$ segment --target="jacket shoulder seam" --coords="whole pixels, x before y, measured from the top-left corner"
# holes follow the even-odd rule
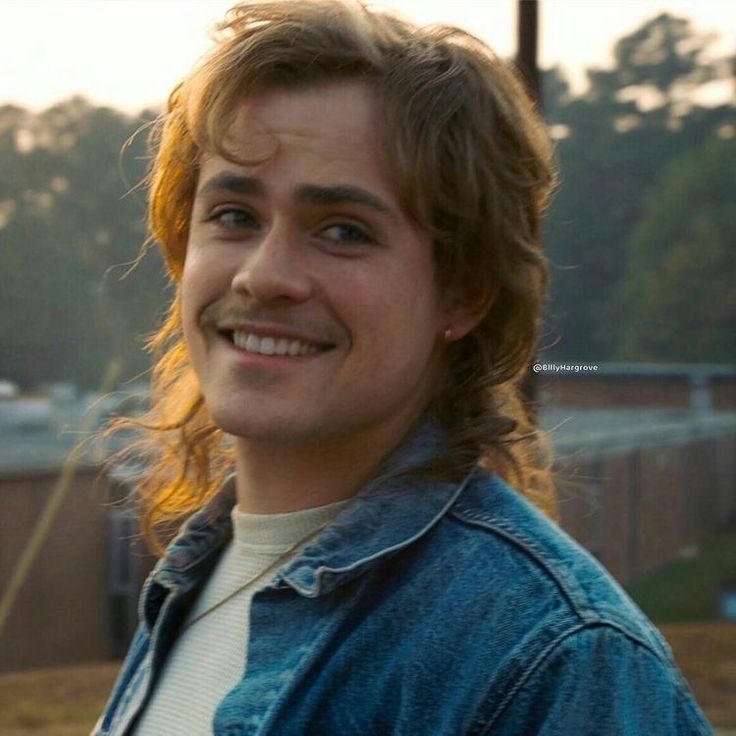
[[[546,664],[565,643],[576,635],[589,630],[598,629],[607,629],[612,630],[630,641],[636,646],[640,646],[663,667],[669,680],[680,695],[688,695],[683,682],[673,663],[656,650],[647,640],[637,636],[616,622],[601,619],[597,621],[580,623],[563,631],[543,648],[522,672],[500,702],[487,718],[481,716],[474,723],[470,733],[477,736],[488,733],[488,729],[496,723],[533,676],[542,669]],[[489,692],[483,702],[488,702]]]
[[[579,586],[575,585],[573,579],[568,580],[556,570],[548,559],[545,551],[535,540],[519,531],[519,529],[496,518],[490,520],[487,515],[455,507],[451,509],[450,514],[462,522],[484,530],[512,545],[544,571],[546,575],[557,587],[573,611],[583,622],[592,623],[605,620],[591,604],[587,595]],[[582,598],[585,604],[580,604]]]

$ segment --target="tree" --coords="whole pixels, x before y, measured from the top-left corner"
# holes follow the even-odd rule
[[[663,105],[670,105],[675,101],[677,88],[696,86],[719,76],[720,63],[713,61],[706,62],[703,58],[715,38],[714,33],[696,33],[688,19],[664,13],[649,20],[631,34],[620,39],[614,46],[615,63],[612,70],[594,70],[590,72],[592,95],[616,94],[625,89],[635,88],[639,91],[653,91],[661,96]]]
[[[619,302],[626,318],[620,325],[617,356],[623,359],[736,362],[736,341],[734,337],[736,314],[736,200],[732,175],[736,168],[736,137],[716,138],[678,158],[669,165],[647,198],[644,213],[627,244],[628,257],[625,275],[619,288]]]
[[[121,165],[120,147],[152,112],[142,118],[131,118],[108,108],[96,108],[81,98],[72,98],[37,115],[13,106],[0,109],[0,156],[5,174],[0,181],[0,343],[0,377],[11,379],[28,388],[45,381],[69,380],[87,387],[96,386],[111,354],[126,359],[129,376],[147,368],[147,358],[141,353],[140,334],[151,331],[163,303],[161,265],[148,259],[120,289],[119,279],[137,253],[145,237],[143,197],[125,197],[128,188],[145,174],[144,136],[136,138]]]
[[[644,196],[661,175],[663,168],[684,151],[698,147],[733,116],[733,104],[711,109],[683,105],[680,94],[732,67],[721,60],[702,62],[712,38],[695,32],[687,20],[663,14],[645,23],[640,29],[620,40],[615,47],[616,66],[611,70],[589,70],[590,89],[582,96],[560,101],[550,112],[553,130],[563,128],[567,133],[558,143],[562,183],[548,221],[545,243],[554,274],[545,342],[557,343],[548,354],[555,359],[598,361],[613,359],[624,313],[620,308],[618,287],[626,268],[626,244],[643,213]]]

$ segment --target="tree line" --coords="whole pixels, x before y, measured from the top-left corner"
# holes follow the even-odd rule
[[[558,68],[546,72],[546,110],[552,132],[557,131],[561,184],[548,218],[545,245],[552,264],[552,290],[544,342],[551,358],[581,361],[653,361],[734,362],[736,358],[736,248],[736,118],[733,98],[718,105],[698,104],[698,99],[720,84],[733,92],[735,57],[720,58],[711,52],[714,36],[695,32],[688,20],[662,13],[616,43],[612,70],[588,70],[589,90],[574,98]]]
[[[713,37],[695,32],[688,20],[663,13],[616,42],[614,68],[587,70],[589,87],[583,94],[573,94],[561,68],[544,71],[544,113],[556,142],[561,182],[548,216],[543,242],[553,274],[541,351],[545,359],[565,361],[736,361],[733,327],[736,320],[736,119],[732,100],[715,105],[698,102],[705,93],[734,76],[734,58],[713,55]],[[148,109],[134,116],[75,97],[36,114],[12,104],[0,108],[0,376],[29,389],[54,381],[70,381],[87,388],[95,388],[111,356],[123,357],[127,379],[147,370],[150,360],[142,349],[145,336],[156,328],[170,296],[157,250],[152,249],[132,268],[145,237],[145,190],[139,187],[149,164],[145,130],[158,113]]]

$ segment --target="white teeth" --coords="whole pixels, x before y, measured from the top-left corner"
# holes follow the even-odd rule
[[[234,330],[233,335],[233,343],[239,348],[251,352],[265,355],[294,356],[302,356],[319,352],[318,346],[298,340],[291,340],[287,338],[262,337],[242,331]]]

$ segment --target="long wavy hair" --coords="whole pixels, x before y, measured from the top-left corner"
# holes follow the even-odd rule
[[[437,477],[457,479],[479,462],[500,475],[555,519],[556,511],[548,443],[530,419],[521,396],[520,384],[535,351],[549,272],[539,243],[542,216],[555,180],[553,152],[547,133],[516,72],[477,38],[457,28],[440,25],[421,27],[392,13],[374,11],[352,0],[286,0],[242,3],[232,8],[218,27],[215,47],[174,91],[152,134],[154,157],[148,180],[150,238],[160,246],[176,292],[166,319],[147,345],[156,358],[152,380],[152,406],[144,418],[118,420],[112,429],[137,427],[140,436],[128,450],[146,462],[137,489],[144,533],[150,545],[160,554],[163,540],[179,521],[201,507],[216,491],[233,467],[232,444],[210,417],[183,340],[180,305],[180,283],[186,252],[192,206],[202,154],[214,153],[233,160],[223,143],[239,106],[248,95],[270,88],[297,88],[336,80],[362,80],[373,86],[381,102],[383,139],[389,170],[400,203],[407,215],[431,235],[438,282],[443,292],[491,303],[488,313],[470,335],[447,346],[446,367],[430,407],[448,430],[448,443],[442,455],[421,471]]]

